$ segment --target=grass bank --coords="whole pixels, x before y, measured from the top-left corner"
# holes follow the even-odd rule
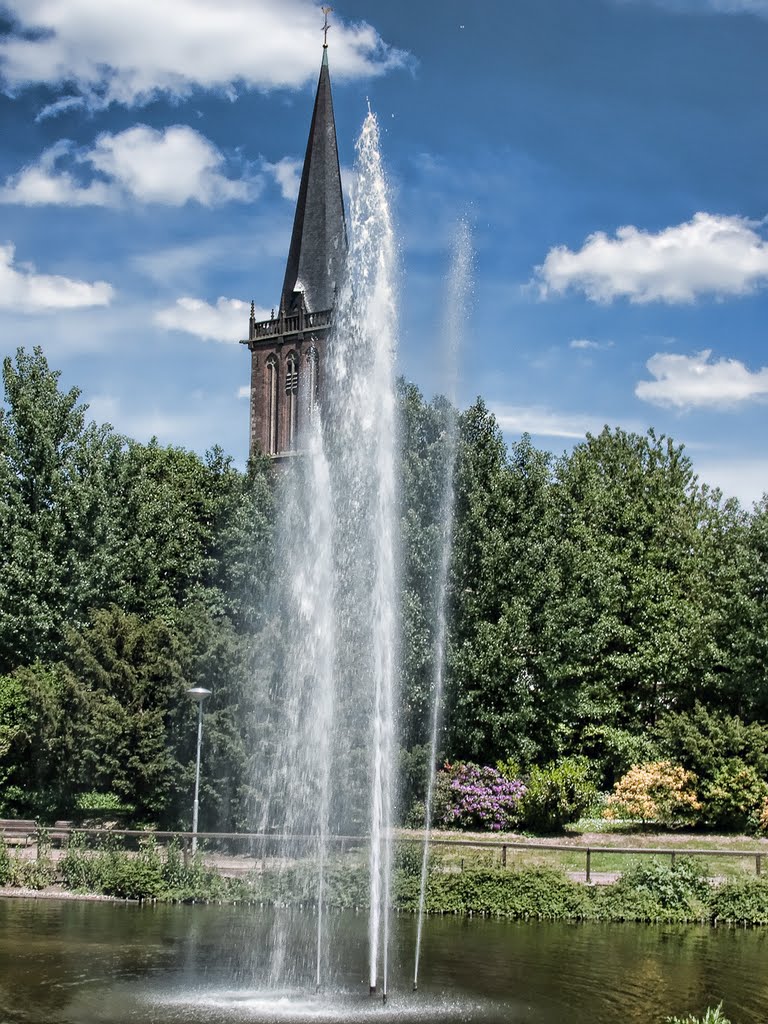
[[[535,865],[506,865],[466,859],[462,871],[452,861],[437,854],[430,858],[426,903],[427,913],[491,916],[512,919],[624,922],[735,923],[758,926],[768,924],[768,879],[736,877],[714,886],[703,864],[681,855],[673,865],[649,858],[628,866],[612,885],[587,886],[569,879],[563,870]],[[97,849],[74,841],[57,865],[40,849],[36,860],[20,858],[0,844],[0,885],[43,890],[57,883],[73,893],[99,894],[126,899],[177,902],[209,901],[287,906],[312,906],[316,898],[316,866],[311,860],[259,863],[249,875],[229,878],[205,863],[203,852],[186,860],[176,843],[162,849],[150,836],[137,850],[127,851],[115,837],[107,837]],[[368,901],[368,873],[364,851],[331,858],[325,872],[325,902],[332,908],[364,909]],[[404,913],[418,910],[421,853],[413,843],[400,843],[396,849],[393,904]]]

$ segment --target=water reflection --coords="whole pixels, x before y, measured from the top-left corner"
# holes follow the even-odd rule
[[[0,901],[0,1019],[8,1024],[114,1024],[137,1021],[221,1024],[232,1021],[281,1022],[392,1020],[434,1022],[484,1021],[488,1024],[638,1024],[659,1021],[667,1014],[699,1010],[721,1000],[735,1024],[762,1024],[768,1016],[768,982],[763,978],[768,934],[760,930],[496,922],[445,917],[427,919],[419,994],[409,992],[416,923],[410,915],[395,918],[393,930],[393,982],[387,1007],[367,996],[366,921],[364,915],[331,914],[334,941],[343,952],[338,976],[316,997],[310,976],[300,989],[278,993],[263,991],[272,912],[256,908],[207,906],[175,907],[17,899]],[[313,941],[315,921],[311,911],[289,915],[284,928],[296,946]]]

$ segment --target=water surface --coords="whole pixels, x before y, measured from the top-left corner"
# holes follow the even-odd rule
[[[436,1022],[481,1021],[491,1024],[654,1024],[668,1014],[700,1010],[721,1000],[734,1024],[763,1024],[768,1018],[768,982],[765,975],[768,931],[701,927],[527,923],[445,917],[426,920],[418,993],[411,992],[416,919],[408,914],[393,919],[392,977],[387,1005],[368,996],[367,916],[331,913],[329,923],[340,962],[325,991],[314,994],[315,915],[310,911],[288,915],[285,927],[306,980],[291,992],[271,993],[262,989],[268,970],[267,939],[271,932],[272,912],[251,907],[155,906],[32,899],[0,899],[0,1020],[6,1024],[120,1024],[127,1022],[195,1024],[378,1020]]]

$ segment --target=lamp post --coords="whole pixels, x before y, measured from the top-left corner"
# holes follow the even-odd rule
[[[201,756],[202,728],[203,703],[207,697],[211,695],[211,691],[202,687],[197,687],[186,690],[187,695],[198,704],[198,720],[196,766],[194,794],[192,829],[193,834],[192,843],[192,854],[196,854],[197,846],[198,816],[199,806],[199,791]]]

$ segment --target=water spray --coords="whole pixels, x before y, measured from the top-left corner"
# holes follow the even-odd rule
[[[447,600],[452,538],[454,495],[453,477],[455,464],[457,427],[455,413],[459,346],[467,314],[472,265],[472,251],[470,231],[466,221],[460,221],[456,235],[449,281],[445,335],[447,340],[446,363],[446,395],[453,408],[449,410],[445,433],[445,459],[443,483],[438,520],[443,526],[442,546],[437,584],[436,605],[436,633],[434,655],[433,701],[423,844],[413,985],[413,991],[417,992],[425,907],[425,902],[437,751],[442,709],[447,633]]]

